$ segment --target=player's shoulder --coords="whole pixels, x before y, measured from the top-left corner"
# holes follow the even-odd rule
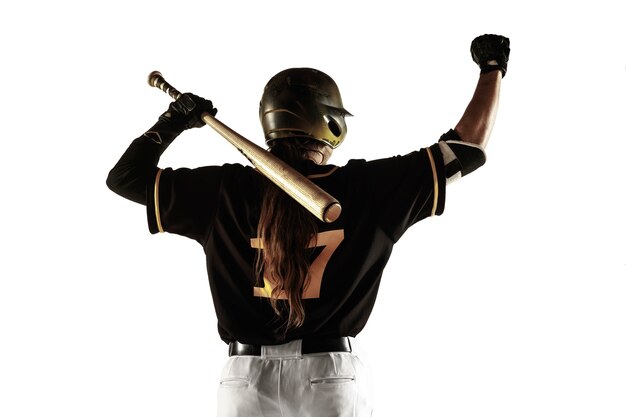
[[[406,154],[400,155],[401,154],[372,159],[350,159],[344,167],[348,169],[391,169],[416,160],[420,159],[424,149],[413,151]]]
[[[253,168],[239,164],[225,164],[223,165],[210,165],[195,167],[194,168],[184,167],[174,169],[168,168],[164,170],[170,176],[177,181],[181,181],[199,186],[206,183],[218,183],[233,178],[248,178],[259,174]]]
[[[228,163],[221,165],[210,165],[193,168],[178,169],[177,171],[185,171],[189,175],[204,176],[209,175],[218,175],[222,176],[229,175],[247,175],[252,174],[256,171],[253,167],[236,163]]]

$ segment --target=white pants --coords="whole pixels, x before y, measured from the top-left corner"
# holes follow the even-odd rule
[[[301,354],[301,339],[283,345],[271,346],[262,346],[262,356],[231,356],[223,369],[218,392],[218,417],[370,417],[373,413],[368,403],[366,373],[364,366],[354,352],[341,352],[306,354]]]

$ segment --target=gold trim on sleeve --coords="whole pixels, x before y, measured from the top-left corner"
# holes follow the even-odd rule
[[[158,231],[162,234],[164,231],[161,221],[159,206],[159,189],[160,177],[163,169],[159,169],[156,175],[154,187],[154,198],[155,214]]]
[[[431,213],[431,216],[435,216],[438,203],[438,196],[439,190],[437,173],[433,156],[430,148],[426,148],[427,153],[429,158],[432,171],[433,175],[433,186],[434,190],[433,205]]]

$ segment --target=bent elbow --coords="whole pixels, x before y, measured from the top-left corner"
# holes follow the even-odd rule
[[[106,179],[106,184],[109,189],[120,196],[140,204],[146,205],[146,189],[149,175],[140,171],[136,168],[125,169],[119,166],[115,166],[109,173]]]

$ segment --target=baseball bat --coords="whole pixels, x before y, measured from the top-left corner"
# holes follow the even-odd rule
[[[282,160],[239,134],[205,111],[201,116],[202,120],[222,136],[244,155],[255,167],[261,173],[319,219],[327,223],[333,222],[341,215],[341,205],[336,199],[316,185],[303,175]],[[154,71],[148,75],[148,84],[168,94],[176,101],[182,94],[166,81],[160,72]]]

